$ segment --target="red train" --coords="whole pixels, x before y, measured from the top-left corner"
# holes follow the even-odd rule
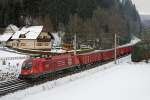
[[[94,64],[99,63],[110,60],[114,58],[114,49],[111,49],[107,50],[103,50],[95,51],[88,53],[87,53],[76,55],[65,54],[67,55],[54,56],[49,58],[37,58],[29,59],[25,61],[24,62],[22,66],[21,74],[20,74],[19,78],[24,79],[42,79],[44,78],[53,76],[55,72],[61,73],[61,71],[74,70],[78,68],[82,68],[82,67],[90,64],[90,65]],[[132,46],[126,46],[118,48],[117,49],[117,57],[124,56],[122,55],[130,54],[132,51]]]

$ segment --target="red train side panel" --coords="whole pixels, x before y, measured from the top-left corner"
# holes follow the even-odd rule
[[[103,60],[102,59],[102,57],[101,52],[95,52],[97,53],[93,52],[95,53],[87,53],[79,55],[78,56],[81,66],[83,64],[88,64],[93,63],[99,61]]]
[[[113,50],[109,50],[111,51],[102,52],[103,61],[109,60],[113,58]]]
[[[32,66],[31,69],[26,70],[28,69],[26,69],[21,71],[21,75],[36,75],[38,76],[42,74],[53,72],[64,69],[73,67],[74,66],[79,65],[79,61],[77,57],[77,56],[66,55],[62,55],[60,56],[55,56],[49,59],[40,58],[36,59],[32,59],[31,62],[32,62]]]
[[[99,61],[106,61],[112,59],[114,56],[114,50],[112,49],[109,50],[99,51],[88,53],[77,55],[79,56],[73,55],[74,56],[70,55],[65,55],[55,56],[48,59],[41,58],[33,59],[26,60],[23,64],[22,70],[21,71],[21,75],[25,76],[29,75],[33,75],[35,76],[36,74],[36,77],[46,73],[49,73],[57,71],[64,69],[73,67],[77,65],[91,64]],[[117,49],[117,56],[121,56],[132,52],[132,47],[130,46],[126,47],[121,47]]]

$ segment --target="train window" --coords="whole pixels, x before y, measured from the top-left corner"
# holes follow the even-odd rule
[[[26,70],[30,70],[32,67],[32,62],[27,62],[29,63],[23,63],[22,68],[22,69]]]

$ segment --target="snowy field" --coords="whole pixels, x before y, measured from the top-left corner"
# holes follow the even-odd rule
[[[50,82],[30,88],[10,94],[6,96],[0,98],[0,100],[71,100],[122,100],[150,100],[150,64],[147,64],[143,62],[139,63],[132,63],[130,59],[132,57],[130,56],[129,56],[119,60],[117,65],[114,64],[114,62],[106,64],[90,70],[70,76]]]
[[[118,65],[112,68],[101,72],[95,73],[92,75],[83,78],[58,87],[51,90],[46,90],[48,91],[43,92],[24,98],[23,100],[68,100],[72,99],[70,100],[150,100],[150,64],[143,64],[145,63],[137,64],[129,64],[128,63],[124,64]]]
[[[16,53],[8,52],[2,49],[0,49],[0,82],[2,81],[6,81],[8,80],[17,78],[20,72],[21,68],[21,66],[24,60],[28,58],[30,56],[18,54]]]

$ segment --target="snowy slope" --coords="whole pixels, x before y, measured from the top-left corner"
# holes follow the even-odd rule
[[[13,57],[24,57],[28,55],[24,55],[15,53],[9,52],[3,50],[2,51],[0,47],[0,58]]]
[[[115,67],[111,69],[98,73],[96,73],[90,76],[72,82],[59,87],[48,91],[42,92],[38,94],[30,96],[22,100],[71,100],[69,99],[74,100],[150,100],[150,64],[146,64],[142,63],[140,64],[124,64],[118,65]]]
[[[12,79],[17,78],[21,70],[21,68],[23,61],[29,57],[28,55],[24,55],[15,53],[9,52],[6,51],[1,48],[0,49],[0,82],[2,81],[6,81]],[[5,65],[4,63],[5,61]]]

